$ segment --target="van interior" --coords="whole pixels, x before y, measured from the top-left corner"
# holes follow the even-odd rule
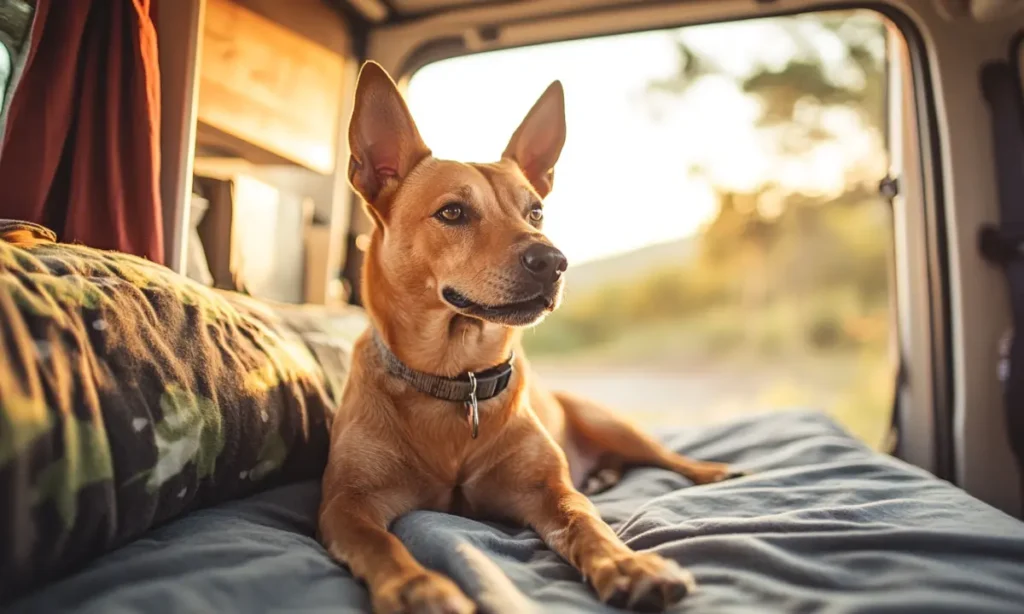
[[[703,587],[678,612],[1012,612],[1024,605],[1024,346],[1012,333],[1024,320],[1020,225],[1024,223],[1024,3],[1004,0],[85,0],[68,10],[55,0],[0,0],[0,228],[142,257],[174,272],[164,283],[208,288],[268,307],[260,322],[288,322],[323,385],[324,423],[344,387],[352,345],[363,330],[361,274],[373,222],[349,183],[348,125],[360,66],[373,59],[394,78],[435,157],[491,162],[547,84],[559,79],[565,87],[567,136],[554,191],[546,200],[545,231],[570,261],[562,307],[522,337],[533,368],[546,385],[599,400],[682,450],[747,466],[750,476],[719,485],[695,487],[652,469],[633,469],[622,484],[594,498],[602,514],[631,546],[685,559]],[[239,487],[182,443],[152,443],[155,456],[189,475],[185,482],[134,481],[116,461],[120,443],[107,432],[112,468],[74,486],[107,484],[100,512],[77,494],[46,496],[38,460],[7,464],[40,435],[19,439],[17,405],[39,376],[53,412],[65,377],[15,359],[15,341],[40,324],[0,334],[9,361],[0,361],[0,456],[0,483],[9,496],[0,524],[12,547],[0,560],[0,603],[12,611],[370,611],[364,588],[316,542],[317,471],[292,473],[291,439],[283,438],[280,463],[243,469]],[[417,511],[390,527],[423,564],[451,576],[486,612],[616,612],[598,601],[574,571],[527,530]],[[171,371],[221,369],[188,344],[194,325],[181,324],[151,343],[185,359]],[[28,275],[0,286],[22,314]],[[223,417],[228,450],[256,432]],[[33,514],[63,519],[61,534],[30,530]],[[95,425],[117,422],[100,382]],[[50,455],[75,449],[65,429],[44,447]],[[0,276],[30,260],[0,252]],[[309,391],[285,399],[283,407],[313,407]],[[153,407],[185,406],[206,407],[171,395]],[[267,439],[252,452],[261,463],[278,444]],[[187,313],[220,308],[182,297]],[[69,489],[72,462],[50,477]],[[285,378],[276,374],[259,385],[275,391]],[[93,393],[68,392],[70,407]],[[153,483],[145,498],[125,491]]]

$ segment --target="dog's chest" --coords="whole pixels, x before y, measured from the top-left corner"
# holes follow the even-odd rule
[[[468,517],[489,517],[490,512],[486,503],[486,493],[480,489],[481,482],[486,481],[486,469],[468,459],[456,465],[445,467],[442,471],[430,472],[421,476],[422,492],[425,496],[422,505],[427,509]]]
[[[479,511],[477,506],[473,505],[471,497],[467,493],[463,485],[458,484],[450,488],[447,488],[436,494],[433,501],[429,502],[427,507],[433,510],[466,517],[472,517],[478,515]]]
[[[481,507],[476,503],[472,487],[457,482],[451,483],[438,483],[432,485],[425,494],[425,499],[421,504],[422,508],[467,517],[478,517],[481,513]]]

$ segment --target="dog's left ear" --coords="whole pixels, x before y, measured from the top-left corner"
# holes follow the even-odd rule
[[[562,150],[566,136],[564,92],[560,81],[554,81],[545,91],[531,109],[510,140],[501,157],[515,161],[542,198],[552,190],[554,167]]]
[[[402,96],[392,79],[381,66],[373,62],[365,62],[358,77],[353,115],[349,127],[350,156],[348,173],[351,184],[360,193],[376,215],[386,216],[381,197],[386,188],[392,188],[402,181],[418,162],[432,153],[424,143]]]

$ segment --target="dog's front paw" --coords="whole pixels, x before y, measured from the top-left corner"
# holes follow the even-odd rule
[[[690,477],[696,485],[717,483],[745,476],[748,474],[744,471],[736,469],[729,465],[720,463],[702,463],[697,469],[693,470]]]
[[[737,469],[729,465],[723,465],[721,469],[714,477],[713,482],[721,482],[747,476],[749,472],[739,469]]]
[[[660,612],[678,602],[696,589],[696,583],[691,573],[687,571],[674,562],[652,553],[633,553],[617,559],[611,557],[591,565],[591,580],[601,600],[614,607],[645,612]]]
[[[476,612],[476,607],[451,580],[433,572],[424,572],[410,577],[400,578],[385,584],[372,596],[375,614],[472,614]]]

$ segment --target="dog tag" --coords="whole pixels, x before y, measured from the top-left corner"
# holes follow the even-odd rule
[[[467,414],[466,418],[471,431],[472,438],[476,439],[478,435],[479,425],[479,412],[477,394],[477,381],[474,373],[469,372],[468,375],[471,385],[471,389],[469,398],[465,403]]]

